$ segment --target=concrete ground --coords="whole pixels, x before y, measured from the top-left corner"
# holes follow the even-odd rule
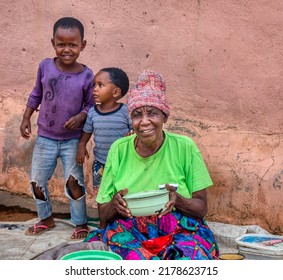
[[[24,233],[27,228],[38,221],[34,201],[31,197],[15,195],[5,191],[0,190],[0,260],[28,260],[33,258],[45,251],[61,244],[75,243],[81,241],[71,241],[70,237],[73,231],[74,227],[70,220],[69,209],[69,205],[53,201],[52,204],[56,225],[54,229],[38,236],[26,236]],[[95,228],[98,224],[98,216],[97,209],[92,208],[88,208],[88,221],[90,228]]]
[[[0,207],[0,212],[1,216],[0,223],[0,260],[27,260],[36,259],[44,254],[57,248],[73,248],[76,242],[78,249],[83,241],[71,241],[70,237],[73,231],[74,227],[69,218],[69,206],[57,202],[53,202],[53,209],[57,217],[62,216],[61,218],[55,218],[56,228],[37,236],[25,236],[24,231],[39,220],[35,216],[31,216],[31,219],[26,220],[16,220],[23,211],[26,216],[28,212],[36,215],[33,199],[26,197],[19,196],[2,191],[0,191],[0,205],[5,206],[4,209]],[[240,236],[247,233],[252,233],[269,234],[257,225],[245,226],[241,226],[219,223],[207,222],[213,232],[218,243],[221,254],[228,253],[238,253],[238,248],[235,239]],[[91,229],[98,227],[97,209],[88,209],[89,225]],[[10,213],[12,218],[8,217],[7,209],[16,209],[15,213]]]

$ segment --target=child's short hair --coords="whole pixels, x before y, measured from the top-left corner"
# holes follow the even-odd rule
[[[72,28],[78,28],[80,32],[81,38],[83,41],[84,37],[84,27],[82,23],[77,19],[72,17],[63,17],[56,21],[56,22],[53,27],[53,37],[54,35],[58,29],[59,28],[67,29]]]
[[[122,69],[114,67],[107,67],[109,68],[104,68],[99,71],[103,72],[107,72],[111,81],[111,82],[121,89],[121,97],[122,97],[128,92],[129,86],[129,80],[127,75]]]

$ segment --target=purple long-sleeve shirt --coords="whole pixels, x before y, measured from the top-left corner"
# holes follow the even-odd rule
[[[56,66],[53,58],[46,58],[40,62],[38,70],[36,84],[29,97],[27,102],[27,106],[37,110],[40,105],[40,108],[37,122],[38,128],[38,134],[42,136],[57,140],[68,140],[80,137],[83,125],[75,131],[70,130],[63,127],[67,120],[81,112],[87,113],[88,111],[94,104],[92,96],[94,75],[92,70],[85,66],[83,70],[77,73],[68,73],[59,70]]]

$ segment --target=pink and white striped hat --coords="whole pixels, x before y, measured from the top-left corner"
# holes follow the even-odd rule
[[[131,115],[132,111],[137,108],[145,106],[152,106],[157,108],[163,112],[166,116],[170,116],[170,109],[165,95],[165,91],[166,87],[165,82],[161,74],[150,70],[145,70],[139,77],[136,83],[132,87],[129,91],[127,95],[127,100],[126,102],[128,107],[129,115]]]

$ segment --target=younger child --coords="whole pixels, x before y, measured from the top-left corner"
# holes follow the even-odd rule
[[[46,58],[40,62],[35,86],[28,99],[20,129],[22,137],[28,140],[31,134],[31,115],[40,108],[37,122],[38,128],[38,133],[33,152],[30,180],[31,190],[36,203],[39,222],[27,229],[26,235],[39,235],[55,227],[48,188],[48,181],[52,176],[57,164],[57,158],[61,159],[64,169],[65,191],[70,203],[70,209],[71,219],[75,226],[71,239],[84,239],[88,233],[86,206],[86,194],[82,166],[77,165],[76,158],[77,148],[82,129],[88,111],[93,105],[92,93],[94,73],[86,66],[76,61],[86,45],[84,38],[84,27],[80,21],[71,17],[66,17],[58,20],[53,27],[53,37],[51,41],[56,54],[56,58]]]
[[[81,136],[76,157],[78,164],[83,165],[85,156],[89,157],[86,146],[93,132],[94,135],[94,151],[93,174],[93,182],[94,192],[96,196],[100,184],[107,155],[111,145],[115,140],[128,134],[131,134],[132,126],[131,120],[128,115],[128,111],[126,105],[117,101],[126,94],[129,88],[129,81],[128,77],[124,71],[118,68],[111,67],[102,69],[95,75],[94,84],[94,88],[93,95],[96,105],[89,110],[86,122],[83,128],[83,132]]]

